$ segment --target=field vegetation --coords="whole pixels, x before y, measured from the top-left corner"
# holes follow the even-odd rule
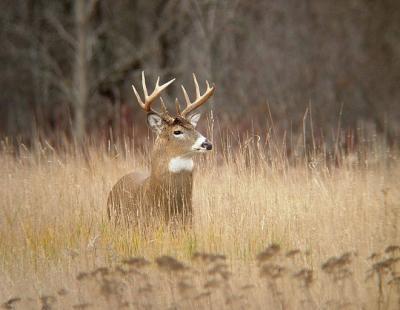
[[[380,309],[398,309],[400,305],[400,171],[399,152],[396,146],[387,146],[374,135],[360,136],[352,147],[345,146],[340,135],[332,145],[305,141],[302,136],[281,139],[269,131],[260,135],[249,134],[241,138],[231,132],[213,138],[216,146],[212,154],[197,159],[194,188],[194,221],[192,229],[165,225],[157,220],[143,227],[114,227],[106,218],[106,201],[109,190],[119,177],[132,170],[145,170],[149,168],[149,140],[141,148],[132,140],[97,143],[88,140],[83,149],[67,143],[56,148],[45,141],[38,141],[29,149],[22,144],[12,146],[8,140],[2,140],[0,155],[0,302],[5,309],[158,309]]]

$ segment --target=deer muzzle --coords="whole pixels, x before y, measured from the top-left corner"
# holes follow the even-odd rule
[[[208,140],[204,141],[201,145],[201,147],[207,150],[212,150],[212,146],[211,142],[210,142]]]
[[[192,148],[193,151],[200,152],[204,152],[208,151],[212,149],[212,143],[205,138],[204,136],[200,135],[199,137],[193,145]]]

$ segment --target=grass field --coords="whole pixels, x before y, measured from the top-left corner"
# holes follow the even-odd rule
[[[338,145],[330,153],[323,146],[306,152],[302,142],[293,145],[289,156],[284,150],[287,145],[255,136],[239,140],[227,135],[212,154],[197,159],[194,190],[194,229],[171,228],[156,222],[144,232],[131,227],[113,227],[106,219],[106,199],[111,186],[124,174],[131,171],[148,169],[148,150],[121,143],[116,146],[93,144],[83,152],[68,148],[55,150],[48,144],[42,143],[29,150],[21,144],[17,149],[2,141],[0,155],[0,304],[9,309],[113,309],[117,308],[144,309],[222,309],[398,309],[400,305],[400,206],[400,163],[398,149],[389,148],[375,138],[367,139],[352,150],[346,152]]]

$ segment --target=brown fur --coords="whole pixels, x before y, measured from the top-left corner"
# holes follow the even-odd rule
[[[151,171],[149,175],[137,173],[131,173],[124,176],[115,184],[110,193],[108,199],[108,217],[118,222],[123,221],[129,224],[143,222],[142,220],[151,217],[159,217],[167,221],[174,219],[187,224],[191,224],[192,210],[192,194],[193,176],[192,171],[181,171],[177,173],[173,173],[169,171],[168,166],[171,159],[178,156],[190,158],[195,154],[191,148],[200,135],[189,121],[181,118],[176,118],[172,123],[164,122],[156,139],[151,160]],[[184,131],[184,139],[178,139],[172,134],[177,130]]]

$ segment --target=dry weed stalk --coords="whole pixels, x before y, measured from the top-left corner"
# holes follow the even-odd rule
[[[199,261],[207,267],[198,269],[195,265],[185,264],[170,256],[160,256],[152,263],[142,257],[135,257],[122,260],[120,264],[113,267],[99,267],[90,271],[80,272],[76,278],[76,284],[81,295],[76,296],[64,288],[56,290],[56,294],[64,299],[57,300],[54,294],[39,297],[42,309],[54,309],[68,301],[72,309],[103,308],[132,308],[139,309],[158,308],[163,305],[176,309],[192,307],[201,308],[241,309],[255,306],[251,296],[262,288],[262,283],[266,283],[268,290],[263,292],[264,302],[272,307],[283,309],[301,308],[306,309],[318,309],[319,305],[311,292],[311,288],[317,280],[312,269],[301,268],[292,261],[292,265],[286,264],[291,260],[290,256],[279,254],[278,247],[274,245],[257,256],[260,283],[253,277],[253,283],[245,285],[234,284],[238,275],[232,272],[225,262],[227,258],[221,255],[203,253],[194,255],[193,262]],[[330,258],[321,265],[321,270],[327,274],[338,291],[340,299],[330,298],[324,304],[328,307],[357,307],[361,305],[356,295],[346,294],[344,284],[353,277],[350,268],[356,257],[353,253],[347,252],[340,256]],[[370,280],[375,274],[378,278],[378,293],[376,304],[380,309],[390,308],[390,301],[387,296],[390,291],[389,287],[393,287],[392,298],[397,298],[397,306],[400,300],[400,274],[395,270],[400,258],[392,255],[399,249],[392,247],[387,247],[392,250],[385,253],[391,256],[374,263],[367,275]],[[30,300],[28,298],[14,297],[1,304],[3,309],[14,309],[17,303]],[[169,287],[168,302],[164,305],[160,298],[161,288]],[[297,286],[288,285],[292,279],[301,284]],[[327,287],[327,283],[321,278],[318,283]],[[91,292],[88,296],[85,292]]]
[[[328,301],[326,305],[332,305],[336,307],[340,307],[357,306],[358,302],[354,284],[353,273],[351,269],[352,259],[358,255],[352,252],[347,252],[337,257],[331,257],[324,263],[321,266],[322,271],[327,274],[333,283],[337,288],[338,296]],[[347,297],[346,292],[350,291],[353,296]],[[348,285],[350,289],[346,289],[346,285]]]
[[[400,257],[396,256],[396,253],[399,251],[400,247],[391,245],[393,246],[389,246],[385,249],[385,253],[391,256],[382,259],[379,261],[373,264],[370,270],[368,270],[366,280],[371,280],[375,276],[376,278],[378,291],[377,308],[382,309],[386,303],[390,303],[390,300],[386,300],[389,296],[386,298],[385,294],[387,286],[394,286],[398,295],[398,299],[397,303],[400,307],[400,299],[399,274],[396,268],[400,261]]]
[[[19,297],[14,297],[12,298],[11,298],[2,304],[2,308],[7,309],[14,309],[16,305],[20,300],[21,302],[21,298]]]
[[[156,260],[157,265],[163,270],[167,271],[176,272],[180,272],[188,270],[188,269],[184,264],[180,262],[176,259],[170,256],[161,256],[163,257],[158,257]]]

